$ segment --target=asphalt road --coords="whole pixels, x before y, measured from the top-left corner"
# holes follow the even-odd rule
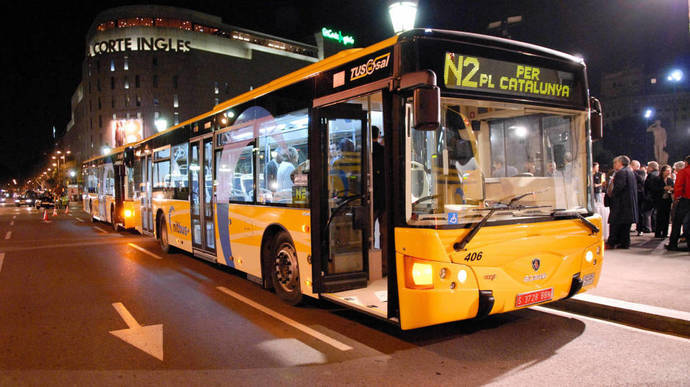
[[[155,240],[127,232],[115,232],[106,224],[92,223],[81,211],[50,218],[50,222],[42,222],[42,212],[27,208],[0,207],[0,385],[117,385],[132,384],[333,385],[337,384],[428,385],[525,384],[533,385],[578,384],[690,384],[690,339],[664,335],[538,307],[476,321],[460,322],[405,332],[387,324],[323,301],[312,300],[302,307],[290,307],[237,272],[222,268],[181,253],[163,255]]]

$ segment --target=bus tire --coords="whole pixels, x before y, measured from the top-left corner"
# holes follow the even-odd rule
[[[302,300],[303,296],[301,292],[299,270],[296,250],[288,233],[283,230],[276,235],[272,245],[271,254],[271,278],[276,294],[285,302],[291,305],[298,305]]]
[[[169,243],[167,226],[164,216],[160,216],[158,222],[158,231],[157,235],[161,249],[165,254],[172,252],[172,248]]]
[[[111,223],[114,231],[117,232],[119,231],[119,227],[116,221],[114,207],[111,206],[111,212],[110,210],[111,219]]]

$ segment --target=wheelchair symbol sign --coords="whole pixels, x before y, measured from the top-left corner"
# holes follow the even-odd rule
[[[448,223],[451,224],[458,224],[458,214],[454,212],[448,214]]]

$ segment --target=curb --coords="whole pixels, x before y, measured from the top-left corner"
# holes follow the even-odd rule
[[[581,294],[568,299],[546,304],[542,306],[554,309],[616,322],[643,329],[690,338],[690,313],[624,302],[617,300],[589,296]],[[614,304],[623,304],[623,306]]]

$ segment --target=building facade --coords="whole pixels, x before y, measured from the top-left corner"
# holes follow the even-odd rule
[[[615,155],[625,153],[644,162],[659,158],[658,152],[654,152],[655,144],[659,139],[653,135],[656,128],[648,129],[655,124],[664,128],[667,142],[664,147],[670,162],[679,160],[690,153],[690,89],[687,74],[678,81],[669,78],[668,71],[647,72],[641,67],[632,67],[618,72],[604,74],[602,80],[601,100],[606,124],[604,146]]]
[[[72,117],[66,128],[61,147],[71,150],[75,165],[108,149],[141,139],[212,109],[216,104],[318,60],[323,56],[323,48],[224,24],[219,17],[179,8],[146,5],[121,7],[108,10],[98,15],[91,26],[86,37],[85,57],[82,67],[82,79],[71,99]]]

